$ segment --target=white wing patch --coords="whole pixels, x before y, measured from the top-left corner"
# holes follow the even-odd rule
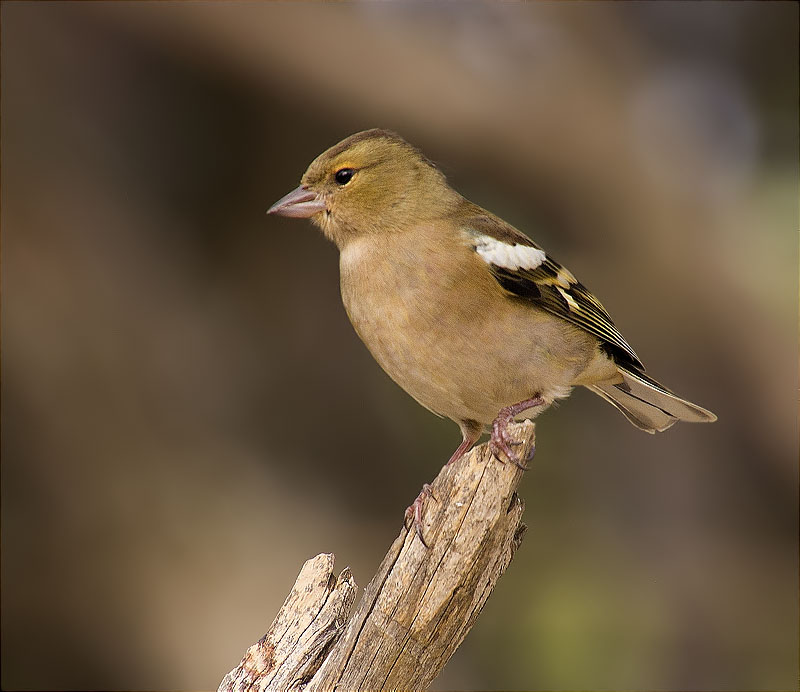
[[[476,251],[485,262],[513,271],[520,269],[534,270],[546,260],[546,253],[538,248],[517,244],[511,245],[489,236],[481,235],[474,239]]]

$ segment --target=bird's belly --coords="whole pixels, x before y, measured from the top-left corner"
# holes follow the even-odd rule
[[[385,313],[371,315],[369,319],[359,319],[360,315],[351,313],[351,319],[357,332],[379,364],[392,379],[421,404],[435,413],[458,420],[469,419],[479,419],[474,405],[480,398],[469,384],[474,376],[474,358],[470,346],[456,336],[449,336],[406,319],[402,315]]]
[[[385,287],[347,286],[343,280],[342,295],[346,310],[357,332],[377,361],[390,377],[421,404],[436,413],[457,420],[474,420],[488,426],[502,407],[540,394],[549,402],[567,395],[577,373],[583,370],[596,351],[596,342],[585,338],[572,327],[524,307],[509,309],[499,315],[490,312],[490,305],[482,302],[480,295],[445,306],[421,290],[407,291],[394,286],[391,300],[386,300]]]

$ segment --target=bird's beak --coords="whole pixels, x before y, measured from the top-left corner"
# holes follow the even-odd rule
[[[307,218],[326,209],[326,205],[324,201],[318,198],[316,193],[309,190],[303,186],[300,186],[283,197],[272,206],[267,212],[267,214],[274,214],[287,217],[300,218]]]

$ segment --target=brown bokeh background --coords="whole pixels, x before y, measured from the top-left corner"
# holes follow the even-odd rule
[[[797,621],[798,8],[795,3],[447,4],[15,3],[2,5],[2,688],[192,689],[213,687],[267,627],[305,558],[332,551],[363,587],[399,529],[403,510],[459,442],[457,427],[422,410],[381,372],[350,328],[338,297],[337,254],[308,223],[265,217],[266,207],[292,188],[314,155],[352,132],[376,125],[397,130],[440,164],[458,190],[525,230],[599,295],[655,377],[720,415],[713,426],[678,425],[664,435],[646,436],[585,390],[538,419],[538,455],[522,486],[530,533],[474,629],[437,683],[439,689],[789,689],[797,685]]]

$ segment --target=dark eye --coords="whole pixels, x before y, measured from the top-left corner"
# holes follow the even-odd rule
[[[336,183],[342,186],[346,185],[351,179],[355,171],[351,168],[342,168],[336,172],[334,176]]]

